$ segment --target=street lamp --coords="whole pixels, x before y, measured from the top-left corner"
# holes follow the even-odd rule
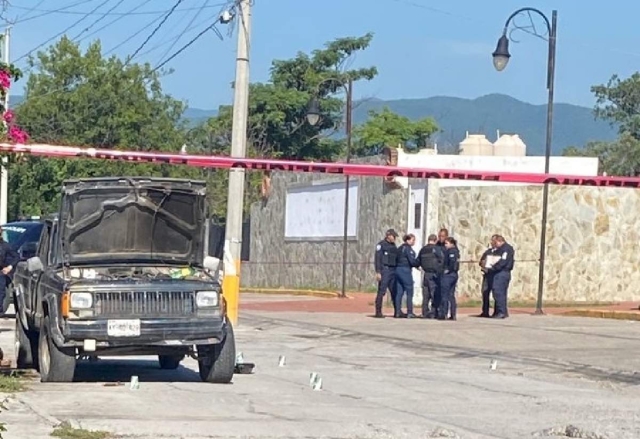
[[[498,42],[496,49],[493,53],[493,64],[497,71],[505,70],[510,58],[509,49],[509,41],[507,34],[511,21],[518,15],[524,12],[529,13],[536,13],[544,19],[549,37],[548,44],[547,77],[548,102],[547,107],[546,136],[545,163],[545,174],[549,174],[552,137],[553,105],[557,25],[557,11],[553,9],[551,24],[544,13],[534,8],[526,8],[518,9],[507,19],[503,33]],[[546,245],[546,235],[548,208],[549,184],[545,183],[543,189],[543,198],[539,260],[539,270],[536,309],[535,314],[543,315],[542,303],[544,284],[544,276]],[[533,32],[536,36],[542,36],[535,33],[535,28],[532,26]]]
[[[353,81],[350,77],[346,82],[333,78],[328,78],[320,83],[317,87],[319,91],[320,86],[327,82],[332,81],[339,83],[345,89],[346,95],[346,101],[345,112],[347,145],[346,156],[346,163],[350,163],[352,140],[352,112],[353,96],[352,98]],[[345,178],[345,190],[344,211],[343,224],[342,261],[341,298],[346,298],[346,283],[347,261],[348,226],[349,196],[350,178],[348,174]],[[322,119],[318,97],[314,96],[309,103],[306,116],[308,123],[312,126],[316,126]]]

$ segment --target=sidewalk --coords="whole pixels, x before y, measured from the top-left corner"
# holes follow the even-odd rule
[[[367,314],[373,313],[373,303],[376,295],[369,293],[349,293],[347,298],[322,298],[302,296],[282,295],[266,295],[251,293],[242,293],[240,300],[240,310],[246,310],[280,312],[348,313]],[[590,317],[609,318],[627,320],[640,320],[639,302],[624,302],[612,305],[575,304],[575,306],[555,306],[551,304],[543,308],[545,314]],[[464,302],[459,303],[458,313],[464,315],[480,314],[480,307],[471,307],[465,306]],[[513,307],[509,309],[510,314],[533,314],[535,310],[535,304],[525,307]],[[383,311],[387,314],[392,314],[392,308],[387,303],[388,298],[385,297],[385,305]]]

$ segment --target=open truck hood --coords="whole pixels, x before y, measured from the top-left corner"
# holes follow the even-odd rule
[[[206,218],[206,183],[199,181],[136,177],[116,177],[65,181],[63,185],[63,192],[59,220],[62,259],[65,264],[140,263],[187,264],[203,265]]]

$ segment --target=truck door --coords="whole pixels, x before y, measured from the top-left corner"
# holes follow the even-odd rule
[[[26,285],[25,298],[25,303],[28,308],[28,312],[32,314],[38,311],[37,287],[39,280],[43,272],[32,273],[28,272],[29,279]],[[47,222],[43,228],[39,242],[36,256],[39,257],[44,267],[47,266],[49,257],[48,256],[50,244],[51,228],[51,223]]]

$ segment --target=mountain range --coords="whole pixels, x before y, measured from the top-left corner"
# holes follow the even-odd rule
[[[535,105],[523,102],[507,95],[491,94],[474,99],[469,99],[441,96],[419,99],[382,100],[378,99],[368,99],[355,102],[353,115],[354,125],[367,121],[369,110],[379,110],[386,106],[393,111],[414,120],[431,116],[436,120],[442,131],[432,138],[439,146],[446,147],[456,146],[467,134],[485,134],[490,141],[495,141],[498,134],[518,134],[526,144],[528,155],[544,155],[546,132],[546,105]],[[570,104],[556,103],[554,107],[552,153],[557,156],[568,146],[582,147],[591,141],[609,141],[616,138],[617,128],[604,121],[594,119],[593,109]],[[192,124],[196,124],[216,115],[218,111],[193,108],[186,108],[185,117]],[[23,100],[21,96],[15,96],[10,104],[16,105]]]

